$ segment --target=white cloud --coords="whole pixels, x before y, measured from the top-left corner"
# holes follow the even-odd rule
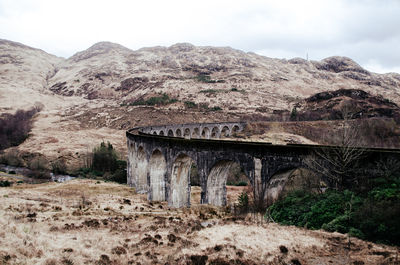
[[[21,42],[28,45],[44,49],[48,52],[67,57],[100,41],[110,41],[119,43],[132,49],[136,49],[146,46],[171,45],[177,42],[188,42],[198,45],[229,46],[247,51],[259,52],[270,57],[284,57],[295,56],[304,57],[308,52],[311,59],[321,59],[328,56],[339,55],[348,56],[364,66],[373,61],[382,66],[380,69],[398,69],[400,65],[400,54],[397,49],[400,45],[400,1],[396,0],[379,1],[365,0],[352,0],[324,1],[310,0],[302,1],[222,0],[216,1],[206,0],[202,1],[164,0],[131,1],[117,0],[110,1],[100,0],[0,0],[0,37]]]

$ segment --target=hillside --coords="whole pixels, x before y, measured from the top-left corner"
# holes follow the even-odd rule
[[[309,61],[299,58],[289,60],[269,58],[252,53],[247,53],[227,47],[199,47],[185,43],[176,44],[169,47],[144,48],[134,51],[117,44],[106,42],[99,43],[66,59],[57,57],[40,50],[6,40],[0,40],[0,112],[13,112],[20,108],[26,109],[40,104],[43,108],[36,118],[31,137],[18,148],[21,152],[43,154],[52,159],[65,158],[74,166],[79,166],[81,155],[89,151],[103,139],[111,141],[118,150],[125,152],[124,130],[133,126],[169,123],[200,122],[226,120],[259,119],[274,112],[287,111],[317,93],[342,89],[357,89],[365,91],[374,96],[380,96],[400,105],[400,73],[378,74],[369,72],[350,59],[343,57],[330,57],[320,61]],[[150,104],[156,97],[169,99],[154,106]]]

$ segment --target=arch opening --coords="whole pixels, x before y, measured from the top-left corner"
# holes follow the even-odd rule
[[[137,176],[136,183],[136,192],[141,193],[146,193],[148,189],[147,180],[147,173],[148,161],[143,147],[142,146],[138,148],[137,155],[137,161],[135,166],[136,178]]]
[[[230,135],[229,131],[230,133],[230,131],[228,126],[224,126],[221,131],[221,137],[229,137]]]
[[[160,150],[155,150],[152,155],[149,162],[149,177],[150,182],[149,193],[149,200],[156,201],[165,201],[165,181],[166,165],[166,161],[163,155]]]
[[[241,179],[242,187],[247,185],[246,177],[240,167],[236,162],[229,160],[221,160],[216,163],[211,169],[207,179],[207,184],[206,197],[208,204],[219,206],[225,206],[227,203],[227,184],[232,184],[236,185]]]
[[[201,137],[202,138],[209,139],[210,135],[210,131],[208,127],[206,127],[202,130]]]
[[[160,136],[164,136],[164,134],[165,136],[164,131],[160,131],[159,134]]]
[[[154,130],[153,135],[157,135],[157,132],[155,131]]]
[[[236,125],[232,127],[232,131],[231,135],[238,133],[240,129],[238,125]]]
[[[184,131],[184,136],[183,134],[184,138],[189,139],[190,139],[191,135],[190,129],[188,128],[187,127]]]
[[[176,132],[175,136],[178,137],[182,137],[182,133],[181,129],[177,129]]]
[[[328,186],[319,176],[308,169],[300,167],[293,167],[291,168],[287,168],[280,170],[273,175],[268,182],[267,187],[268,187],[268,191],[266,195],[266,199],[267,205],[271,205],[273,203],[281,197],[284,196],[291,191],[299,189],[314,193],[318,193],[324,190]]]
[[[191,189],[190,184],[190,178],[191,168],[194,161],[188,156],[184,154],[180,154],[176,159],[172,166],[169,202],[170,205],[177,208],[184,207],[190,207],[190,193]]]
[[[218,127],[214,127],[211,132],[211,138],[219,138],[219,129]]]
[[[173,137],[174,135],[173,130],[171,129],[169,130],[168,131],[168,135],[169,137]]]
[[[199,128],[195,128],[193,129],[192,138],[200,138],[200,135]]]

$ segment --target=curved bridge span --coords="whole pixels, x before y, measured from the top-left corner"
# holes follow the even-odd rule
[[[226,122],[222,123],[206,123],[140,127],[131,129],[126,132],[128,149],[127,183],[135,188],[138,193],[147,193],[149,201],[168,201],[169,206],[178,207],[190,207],[191,173],[193,163],[197,168],[201,190],[201,202],[219,206],[226,205],[226,183],[230,170],[235,163],[239,165],[254,187],[266,185],[276,173],[295,168],[305,167],[304,159],[316,150],[323,148],[335,148],[316,145],[274,145],[267,143],[236,141],[229,138],[231,136],[242,131],[246,123]],[[384,155],[393,155],[400,156],[400,150],[386,149],[370,149],[366,149],[369,156],[374,158]]]

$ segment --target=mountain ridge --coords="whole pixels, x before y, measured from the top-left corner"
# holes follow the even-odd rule
[[[290,111],[300,102],[317,93],[342,89],[361,89],[373,95],[387,98],[400,105],[400,74],[376,74],[366,70],[349,58],[335,56],[326,58],[320,61],[308,61],[302,58],[284,59],[269,58],[252,52],[245,52],[228,47],[197,46],[187,43],[178,43],[167,47],[157,46],[132,50],[116,43],[108,42],[100,42],[65,59],[49,54],[44,51],[6,40],[0,40],[0,112],[7,113],[14,112],[18,109],[28,109],[39,104],[43,107],[34,124],[31,137],[17,148],[30,153],[34,151],[52,157],[66,157],[68,161],[72,160],[75,165],[79,163],[81,155],[98,143],[99,139],[109,139],[118,150],[125,150],[124,130],[134,126],[169,123],[232,121],[261,118],[277,111]],[[157,97],[173,99],[154,106],[137,106],[139,102],[146,103]]]

